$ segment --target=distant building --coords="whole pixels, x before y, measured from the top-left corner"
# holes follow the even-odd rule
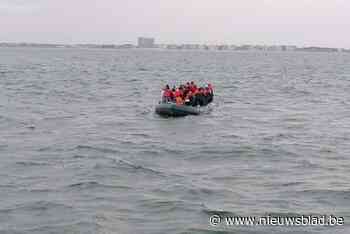
[[[111,49],[116,48],[116,45],[110,44],[101,44],[103,45],[98,45],[98,47],[102,48]]]
[[[229,48],[229,46],[227,45],[218,45],[217,48],[217,50],[228,50]]]
[[[155,46],[154,42],[155,44],[155,42],[154,38],[150,38],[140,37],[138,39],[138,47],[141,48],[154,48]]]
[[[238,46],[237,45],[236,50],[252,50],[253,48],[253,46],[251,45],[240,45],[242,46]]]
[[[337,52],[337,49],[335,48],[319,47],[305,47],[297,49],[300,51],[315,52]]]
[[[283,49],[283,47],[281,46],[274,45],[270,45],[269,47],[268,45],[266,49],[269,51],[282,51]]]
[[[217,50],[218,48],[218,46],[216,45],[207,45],[206,49],[209,50]]]
[[[292,46],[294,45],[290,46],[292,45],[283,45],[282,47],[282,51],[293,51],[297,50],[297,46]]]
[[[155,46],[156,48],[165,49],[167,48],[167,45],[165,44],[156,44]]]
[[[196,44],[186,44],[182,45],[183,48],[188,50],[192,50],[199,49],[200,45]]]
[[[119,49],[131,49],[136,47],[132,44],[123,44],[116,47]]]
[[[165,47],[168,49],[181,49],[181,46],[174,44],[169,44]]]

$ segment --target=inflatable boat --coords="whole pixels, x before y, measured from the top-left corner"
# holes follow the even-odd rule
[[[169,117],[180,117],[190,115],[199,115],[200,113],[199,107],[196,107],[184,105],[178,105],[174,103],[168,103],[170,102],[166,103],[160,103],[156,106],[155,111],[158,114],[162,116]]]

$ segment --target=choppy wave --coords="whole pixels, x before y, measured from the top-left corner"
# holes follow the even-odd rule
[[[342,227],[309,227],[298,229],[283,227],[239,227],[223,229],[209,226],[208,219],[212,215],[233,216],[270,214],[283,217],[298,214],[332,214],[349,218],[350,144],[348,108],[350,72],[349,55],[340,53],[255,53],[148,50],[126,50],[40,49],[2,48],[0,70],[0,154],[2,162],[0,166],[0,233],[228,233],[334,233],[346,233],[349,223]],[[204,84],[211,81],[216,91],[213,105],[203,108],[202,115],[183,118],[161,118],[154,114],[154,105],[158,102],[161,87],[191,80]]]

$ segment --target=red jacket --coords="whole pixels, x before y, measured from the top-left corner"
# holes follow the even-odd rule
[[[197,91],[197,87],[195,86],[191,86],[190,90],[191,90],[192,93],[195,93]]]
[[[181,92],[178,88],[175,92],[175,97],[180,97],[181,96]]]
[[[167,89],[165,89],[163,95],[165,97],[172,97],[172,93],[171,90]]]

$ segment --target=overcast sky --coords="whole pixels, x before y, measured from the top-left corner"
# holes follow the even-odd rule
[[[144,36],[155,37],[157,43],[217,43],[240,44],[289,44],[301,46],[315,45],[322,46],[350,48],[350,0],[136,0],[10,0],[0,0],[0,41],[19,42],[76,43],[136,43],[137,36]]]

